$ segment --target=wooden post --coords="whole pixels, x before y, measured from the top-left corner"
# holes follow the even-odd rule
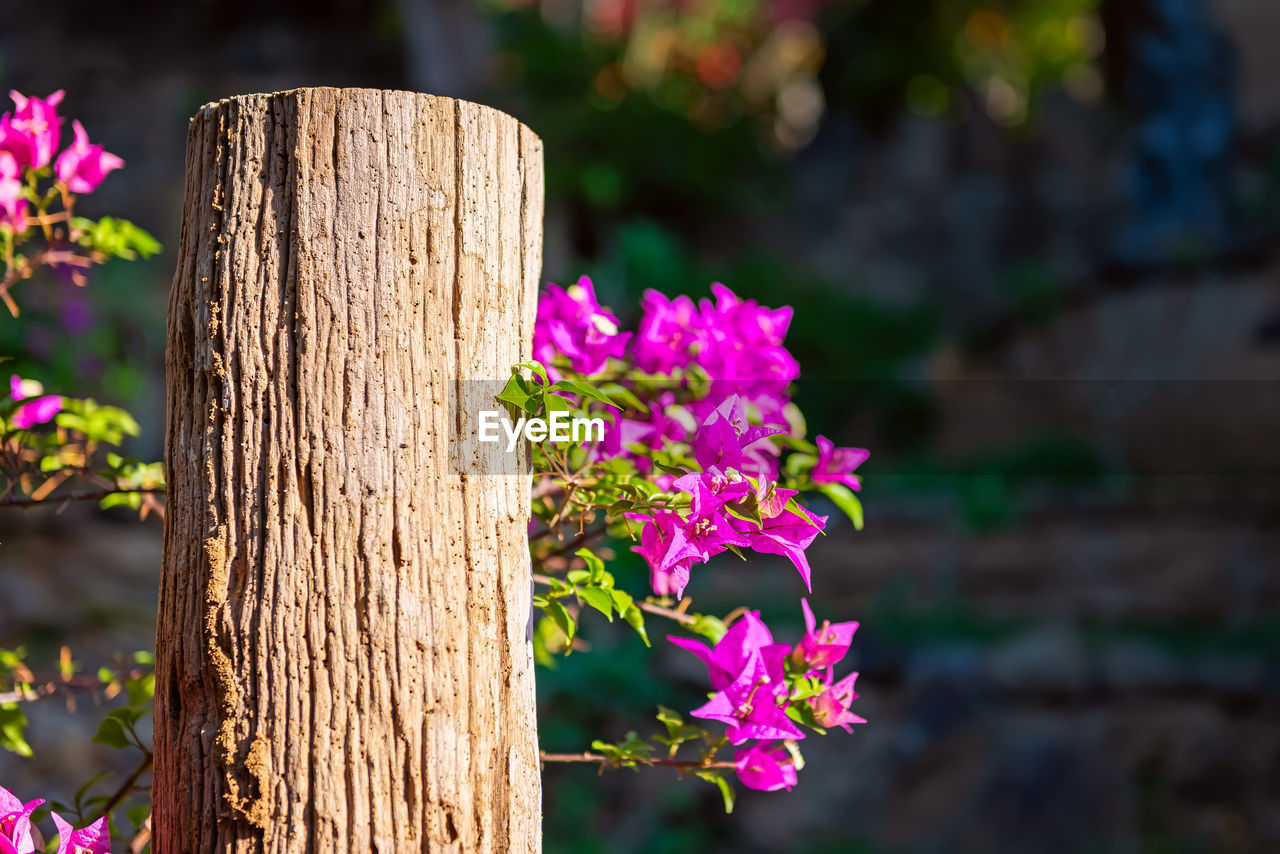
[[[539,272],[543,189],[541,143],[527,128],[500,112],[470,103],[406,92],[320,88],[234,98],[204,107],[190,125],[180,256],[169,305],[166,463],[169,481],[158,629],[155,722],[154,849],[158,854],[201,852],[539,851],[541,809],[531,648],[531,583],[527,547],[529,478],[483,471],[483,459],[451,460],[450,446],[471,423],[457,408],[478,380],[500,379],[529,354]]]

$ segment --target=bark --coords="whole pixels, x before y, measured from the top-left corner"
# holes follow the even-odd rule
[[[527,546],[529,477],[498,475],[483,451],[460,460],[449,452],[456,435],[475,428],[460,402],[529,354],[540,264],[542,197],[542,144],[525,126],[491,108],[418,94],[369,90],[307,89],[235,98],[206,106],[190,124],[180,257],[169,304],[166,462],[169,482],[157,643],[154,851],[173,852],[540,851],[540,792],[529,624],[531,587]]]

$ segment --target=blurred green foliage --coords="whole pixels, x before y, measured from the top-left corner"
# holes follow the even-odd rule
[[[833,5],[824,29],[828,36],[828,61],[822,78],[828,102],[873,120],[887,121],[906,110],[950,123],[966,120],[976,107],[997,123],[1014,128],[1023,124],[1033,115],[1036,101],[1048,92],[1063,86],[1080,101],[1094,101],[1102,94],[1102,78],[1096,64],[1105,40],[1096,13],[1098,0],[924,0],[907,4],[889,0],[868,0]]]

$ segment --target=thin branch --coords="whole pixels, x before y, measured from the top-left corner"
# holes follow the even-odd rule
[[[146,488],[108,489],[69,493],[38,498],[33,497],[11,498],[0,500],[0,509],[7,508],[35,506],[75,501],[97,501],[116,494],[163,494],[166,489],[162,487]]]
[[[74,675],[69,678],[64,678],[60,675],[33,674],[31,679],[19,680],[33,686],[0,694],[0,703],[34,702],[56,694],[60,691],[71,692],[90,692],[98,690],[104,690],[109,686],[93,675]],[[120,674],[121,681],[138,678],[144,674],[144,670],[136,669]]]
[[[138,780],[142,775],[152,767],[152,755],[150,751],[144,750],[144,759],[138,766],[113,794],[107,799],[98,816],[106,815],[130,794]]]
[[[540,498],[552,495],[562,490],[562,488],[548,472],[545,479],[533,487],[531,491],[531,500],[536,500]]]
[[[640,765],[673,767],[683,769],[736,769],[736,763],[723,761],[713,762],[707,762],[692,760],[656,759],[638,759],[628,760]],[[542,763],[552,762],[565,763],[590,763],[604,765],[616,764],[616,761],[604,755],[584,752],[579,754],[565,754],[540,752],[540,759]]]
[[[673,620],[683,625],[691,625],[697,622],[697,617],[678,610],[656,605],[648,602],[641,601],[635,603],[638,608],[644,612],[663,617]]]
[[[574,552],[590,539],[605,533],[605,527],[597,527],[584,532],[572,540],[553,549],[545,555],[542,556],[542,559],[561,556]]]
[[[19,266],[15,266],[12,256],[6,259],[7,274],[0,281],[0,298],[15,318],[19,316],[19,308],[10,295],[10,289],[18,282],[30,278],[42,266],[59,264],[76,267],[87,268],[94,263],[93,253],[88,257],[76,251],[52,247],[47,247],[26,260]],[[8,245],[11,254],[12,240]]]
[[[685,625],[690,625],[697,622],[697,617],[680,610],[665,607],[643,601],[634,601],[635,606],[644,612],[670,619]],[[532,579],[536,585],[550,586],[553,580],[551,576],[537,573],[532,573]]]

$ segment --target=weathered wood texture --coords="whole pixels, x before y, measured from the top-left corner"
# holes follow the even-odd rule
[[[529,625],[531,589],[527,549],[528,477],[479,473],[487,463],[472,457],[461,475],[449,455],[450,440],[472,426],[453,401],[473,380],[503,378],[529,351],[539,272],[543,191],[541,141],[512,117],[475,104],[399,91],[305,89],[230,99],[204,108],[190,124],[180,257],[169,304],[166,462],[169,485],[157,644],[154,818],[155,852],[536,851],[540,849],[540,792]]]

